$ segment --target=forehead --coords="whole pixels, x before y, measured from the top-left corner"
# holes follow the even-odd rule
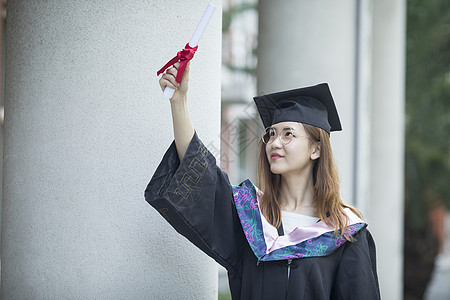
[[[281,122],[279,123],[273,124],[271,127],[276,129],[277,130],[291,129],[298,130],[302,130],[303,128],[304,127],[300,124],[302,123],[294,122]]]

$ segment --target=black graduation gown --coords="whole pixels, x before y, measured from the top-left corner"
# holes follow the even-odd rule
[[[227,269],[231,294],[233,299],[312,299],[316,300],[325,299],[380,299],[376,267],[374,240],[368,230],[364,227],[355,234],[356,242],[345,242],[331,253],[317,257],[309,257],[285,260],[263,261],[256,256],[244,233],[233,197],[233,188],[230,184],[227,175],[217,165],[214,157],[195,134],[190,143],[184,158],[180,163],[174,143],[169,147],[146,189],[145,198],[178,232]]]

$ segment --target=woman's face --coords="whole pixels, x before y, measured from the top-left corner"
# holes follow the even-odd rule
[[[320,151],[311,144],[302,124],[295,122],[283,122],[272,125],[271,128],[267,132],[266,154],[270,167],[272,173],[276,174],[301,173],[307,168],[311,168],[314,160],[320,157]]]

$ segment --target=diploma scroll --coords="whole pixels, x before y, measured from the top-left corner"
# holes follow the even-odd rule
[[[191,47],[195,47],[197,46],[200,39],[206,28],[206,27],[214,12],[216,7],[213,4],[209,3],[202,16],[189,42],[189,46]],[[167,98],[172,98],[175,90],[172,88],[167,86],[163,92],[163,96]]]

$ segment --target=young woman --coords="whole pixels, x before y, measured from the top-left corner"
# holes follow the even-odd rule
[[[144,198],[181,234],[227,269],[232,299],[380,299],[376,267],[374,242],[366,224],[355,209],[344,204],[339,197],[339,183],[332,156],[329,137],[330,131],[341,130],[339,118],[330,92],[326,84],[272,94],[254,98],[266,130],[259,145],[258,178],[260,190],[248,180],[237,186],[231,186],[227,176],[216,164],[215,158],[206,148],[194,131],[187,108],[187,93],[189,77],[189,64],[183,76],[182,84],[175,82],[178,64],[174,64],[160,79],[160,85],[163,90],[168,86],[177,89],[170,100],[175,140],[167,151],[146,189]]]

